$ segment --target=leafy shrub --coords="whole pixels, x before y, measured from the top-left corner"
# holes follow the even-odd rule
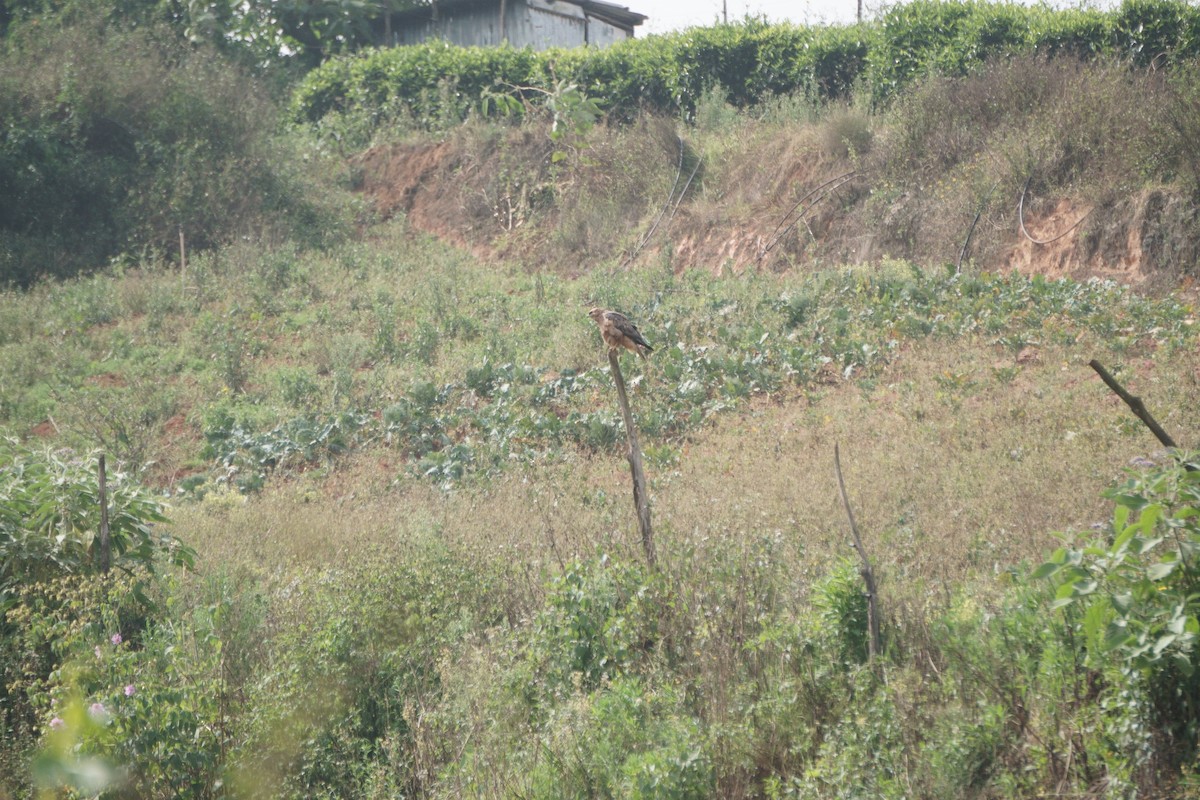
[[[100,513],[95,455],[80,458],[69,452],[34,451],[7,437],[0,440],[0,462],[6,465],[0,476],[0,608],[15,595],[20,587],[66,575],[91,574],[97,571]],[[154,525],[165,521],[162,503],[126,473],[117,471],[108,473],[109,526],[113,568],[132,573],[155,570],[161,562],[178,565],[191,565],[195,553]]]
[[[868,79],[874,102],[881,103],[895,95],[929,67],[932,61],[947,50],[972,12],[971,4],[936,0],[918,0],[918,2],[895,6],[888,10],[882,19],[867,60]]]
[[[536,57],[532,50],[507,48],[458,48],[440,40],[417,45],[375,50],[360,56],[339,57],[331,60],[309,74],[293,94],[293,112],[314,123],[334,111],[346,111],[353,107],[372,108],[378,116],[376,122],[410,120],[421,127],[436,127],[442,120],[460,119],[473,109],[485,92],[498,86],[519,88],[533,83]],[[447,86],[448,92],[440,91],[439,86]]]
[[[206,798],[216,796],[228,777],[226,758],[240,732],[241,703],[260,664],[264,607],[261,598],[239,578],[215,575],[194,588],[170,578],[154,582],[155,605],[144,603],[133,577],[106,580],[66,578],[26,586],[19,604],[9,611],[10,636],[0,641],[17,656],[3,686],[22,691],[35,722],[29,729],[6,728],[39,740],[37,756],[28,758],[22,770],[44,792],[71,790],[73,795],[113,794],[117,796]],[[4,702],[0,706],[6,713],[19,705]]]
[[[0,441],[0,462],[6,466],[0,476],[0,727],[13,738],[0,749],[0,761],[7,761],[15,749],[29,749],[40,733],[50,729],[54,741],[69,741],[56,729],[71,720],[70,748],[58,748],[45,767],[52,782],[81,770],[74,745],[79,734],[103,736],[102,727],[71,700],[95,672],[102,647],[118,632],[126,638],[141,637],[161,608],[153,602],[159,571],[165,566],[191,566],[195,553],[156,526],[166,521],[160,501],[119,470],[108,475],[108,500],[113,573],[98,575],[99,498],[94,457],[78,458],[68,452],[32,451],[7,438]],[[58,724],[49,722],[53,704],[58,703]],[[88,667],[67,668],[82,657]]]
[[[655,647],[658,636],[656,606],[662,591],[641,565],[615,563],[603,557],[588,563],[574,563],[552,581],[546,611],[536,624],[538,642],[534,648],[535,657],[548,659],[563,686],[571,684],[570,675],[577,675],[585,689],[593,689],[602,682],[624,674],[636,665],[642,656]]]
[[[273,228],[317,238],[331,228],[332,218],[305,197],[299,172],[289,165],[287,148],[274,138],[274,104],[259,85],[231,64],[203,48],[194,48],[154,24],[127,30],[90,20],[64,25],[25,25],[22,35],[6,40],[0,56],[0,115],[10,122],[0,143],[0,182],[7,188],[0,198],[0,284],[28,285],[41,276],[63,277],[100,267],[127,250],[160,256],[177,253],[181,231],[191,252]]]
[[[618,678],[588,699],[582,713],[561,719],[558,730],[551,730],[546,749],[555,757],[545,760],[529,777],[532,797],[546,798],[605,796],[641,800],[696,800],[712,796],[713,780],[711,763],[697,722],[680,713],[678,698],[669,686],[650,686],[635,678]]]
[[[1185,63],[1200,54],[1200,12],[1194,6],[1175,3],[1170,0],[1124,0],[1113,16],[1113,34],[1117,50],[1141,66],[1172,62]]]
[[[294,462],[315,463],[348,450],[354,442],[357,434],[368,423],[365,415],[346,412],[325,418],[297,417],[269,431],[258,433],[247,430],[230,415],[218,415],[214,426],[205,430],[205,455],[216,460],[222,468],[216,479],[218,483],[232,483],[245,493],[260,490],[270,473],[285,464]]]
[[[813,587],[813,605],[824,627],[825,634],[831,637],[840,656],[847,663],[866,663],[869,652],[868,604],[862,579],[854,562],[847,559],[834,566],[824,578]]]
[[[1036,53],[1051,56],[1063,56],[1080,59],[1085,59],[1109,54],[1112,37],[1112,16],[1095,9],[1077,8],[1061,10],[1042,16],[1031,32],[1032,46]]]
[[[239,741],[231,754],[233,781],[257,792],[265,787],[293,797],[364,797],[383,772],[399,794],[412,795],[428,776],[419,775],[413,728],[439,703],[443,676],[468,635],[499,625],[494,579],[433,543],[419,548],[402,563],[381,558],[297,577],[263,659],[269,666],[246,691],[255,712],[240,720]]]
[[[1148,723],[1168,729],[1180,742],[1177,758],[1191,751],[1197,742],[1196,709],[1200,708],[1200,679],[1195,666],[1200,629],[1197,556],[1200,550],[1200,476],[1194,455],[1180,455],[1179,459],[1137,475],[1105,495],[1116,504],[1111,534],[1085,545],[1060,547],[1033,575],[1053,579],[1058,591],[1053,607],[1067,610],[1069,624],[1077,626],[1085,642],[1088,661],[1096,670],[1115,670],[1113,707],[1133,724]],[[1148,716],[1137,688],[1143,688],[1154,704]]]

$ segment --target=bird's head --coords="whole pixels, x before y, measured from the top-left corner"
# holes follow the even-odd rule
[[[605,310],[600,308],[593,308],[587,313],[595,322],[599,323],[601,319],[605,313]]]

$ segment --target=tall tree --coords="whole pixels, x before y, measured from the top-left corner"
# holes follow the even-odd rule
[[[40,26],[53,20],[61,23],[94,20],[99,24],[115,24],[135,27],[155,23],[165,23],[192,42],[208,42],[226,51],[242,52],[262,67],[275,63],[294,63],[309,70],[331,56],[373,44],[372,27],[393,13],[427,5],[431,0],[0,0],[0,38],[23,21],[36,21]]]

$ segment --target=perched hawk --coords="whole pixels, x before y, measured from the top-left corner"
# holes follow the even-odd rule
[[[634,324],[625,316],[617,312],[594,308],[589,311],[589,316],[599,325],[602,337],[610,350],[617,350],[623,348],[630,350],[645,358],[646,354],[654,349],[645,340]]]

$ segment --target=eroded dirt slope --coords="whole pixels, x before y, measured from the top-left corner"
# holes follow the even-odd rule
[[[556,146],[542,133],[527,128],[485,136],[460,133],[438,142],[380,145],[357,158],[362,190],[383,218],[404,214],[413,228],[472,250],[481,257],[573,272],[613,262],[622,266],[668,263],[677,273],[694,268],[726,273],[752,269],[786,270],[902,258],[925,264],[972,263],[975,268],[1083,278],[1097,276],[1132,284],[1177,281],[1197,259],[1194,205],[1165,187],[1095,202],[1079,197],[1041,196],[1020,186],[996,186],[982,205],[944,187],[886,185],[845,155],[831,152],[810,134],[753,137],[715,157],[696,154],[665,122],[643,124],[643,130],[571,147]]]

